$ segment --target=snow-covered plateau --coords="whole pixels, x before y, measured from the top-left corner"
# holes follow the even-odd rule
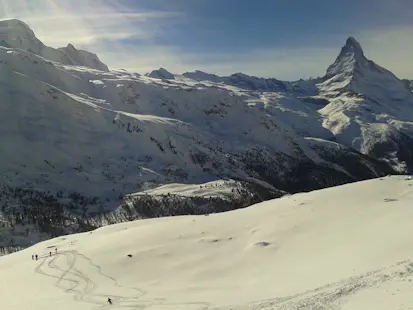
[[[199,71],[174,74],[162,68],[145,75],[107,68],[95,54],[71,46],[57,49],[44,45],[26,24],[18,20],[6,20],[0,22],[0,141],[2,146],[0,154],[0,246],[7,252],[53,237],[90,230],[109,224],[137,219],[179,215],[201,215],[243,208],[256,203],[294,193],[305,192],[388,175],[411,173],[413,166],[413,103],[412,82],[398,79],[395,75],[366,58],[359,43],[353,38],[349,38],[336,60],[328,69],[324,77],[309,80],[285,81],[255,77],[240,73],[224,77]]]
[[[412,217],[413,182],[410,176],[394,176],[359,182],[306,193],[296,194],[265,202],[243,209],[206,216],[183,216],[141,220],[107,226],[93,231],[61,237],[42,242],[24,250],[0,258],[0,270],[1,308],[17,310],[89,310],[96,309],[201,310],[314,309],[366,310],[412,309],[413,261],[412,237],[413,232]],[[180,193],[184,194],[188,188],[179,187]],[[39,255],[38,261],[32,260],[31,255]],[[113,305],[107,303],[109,297]]]

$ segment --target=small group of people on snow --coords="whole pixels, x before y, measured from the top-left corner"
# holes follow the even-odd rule
[[[38,254],[34,254],[33,256],[32,254],[32,260],[36,260],[37,261],[39,257]],[[49,256],[52,256],[52,252],[49,252]],[[55,252],[57,255],[57,248],[55,248]]]

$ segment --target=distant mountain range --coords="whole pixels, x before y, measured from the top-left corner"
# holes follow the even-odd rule
[[[411,173],[413,166],[413,103],[412,82],[398,79],[395,75],[366,58],[359,43],[353,38],[349,38],[335,62],[328,68],[325,77],[312,80],[284,81],[254,77],[239,73],[224,77],[199,71],[173,74],[162,68],[145,75],[110,69],[94,54],[80,50],[69,44],[66,48],[55,49],[45,46],[23,22],[16,20],[0,21],[0,113],[1,121],[0,184],[2,192],[0,218],[5,229],[0,246],[26,246],[35,241],[70,232],[82,231],[108,223],[142,217],[218,212],[247,206],[252,203],[295,192],[306,191],[397,173]]]

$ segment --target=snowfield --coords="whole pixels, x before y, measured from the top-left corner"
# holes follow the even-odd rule
[[[107,226],[92,232],[62,237],[43,242],[17,253],[0,258],[0,288],[2,292],[2,309],[25,310],[151,309],[155,310],[166,309],[202,310],[211,309],[378,309],[411,309],[413,305],[412,291],[413,271],[412,217],[413,181],[407,176],[393,176],[301,194],[297,194],[266,202],[245,209],[206,216],[188,216],[145,220]],[[32,254],[41,255],[38,261],[30,259]],[[106,301],[112,297],[113,305],[109,306]]]

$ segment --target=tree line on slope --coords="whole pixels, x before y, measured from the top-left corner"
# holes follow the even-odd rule
[[[139,219],[169,216],[192,215],[203,215],[228,211],[245,207],[269,199],[282,196],[281,192],[274,192],[252,183],[242,183],[237,187],[232,189],[231,198],[211,197],[184,197],[169,194],[161,196],[140,195],[132,201],[126,201],[115,211],[107,211],[103,209],[98,212],[87,212],[92,205],[99,209],[99,200],[95,197],[85,197],[76,192],[65,195],[60,191],[54,195],[49,192],[41,192],[30,189],[14,188],[5,186],[3,189],[0,224],[0,251],[7,252],[29,246],[33,243],[63,235],[90,231],[106,225]],[[6,195],[10,199],[5,199]]]
[[[231,198],[194,196],[183,196],[171,194],[157,195],[151,195],[145,194],[135,196],[121,205],[119,212],[125,215],[128,220],[133,220],[143,218],[150,218],[187,215],[205,215],[213,213],[219,213],[247,207],[265,200],[277,198],[283,195],[283,193],[270,190],[253,183],[242,182],[236,187],[231,190]]]

